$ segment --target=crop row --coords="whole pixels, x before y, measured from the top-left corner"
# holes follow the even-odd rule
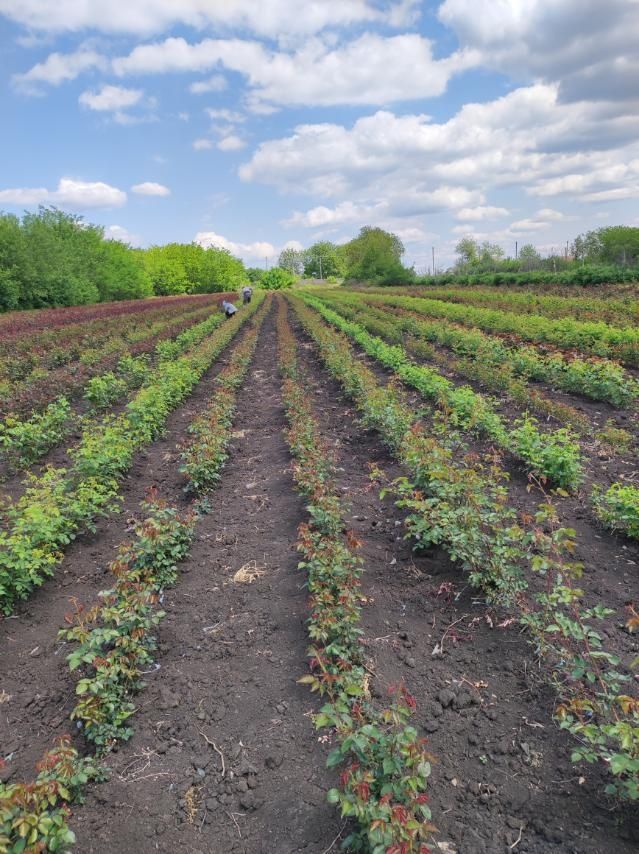
[[[592,435],[592,423],[581,413],[573,407],[545,396],[522,380],[514,377],[507,364],[499,367],[491,366],[482,361],[446,356],[435,350],[426,338],[401,330],[418,322],[411,319],[404,325],[403,319],[368,305],[333,300],[328,302],[329,307],[339,307],[339,312],[348,319],[362,324],[369,332],[382,338],[389,343],[403,345],[408,353],[420,361],[435,361],[441,366],[477,383],[488,390],[497,392],[513,401],[517,405],[544,418],[552,418],[582,434]]]
[[[0,532],[0,609],[9,614],[19,599],[25,598],[50,575],[61,559],[63,550],[82,528],[91,527],[96,516],[114,508],[120,479],[128,469],[137,450],[159,436],[170,413],[191,391],[204,373],[245,322],[260,307],[259,295],[254,303],[215,331],[186,355],[161,362],[145,386],[138,392],[120,416],[108,416],[100,423],[83,432],[80,442],[70,453],[72,465],[69,469],[48,467],[40,477],[30,476],[25,494],[15,503],[7,501],[4,510],[4,530]]]
[[[544,353],[531,346],[515,345],[484,333],[477,329],[471,329],[441,320],[433,321],[404,309],[391,313],[370,305],[357,295],[339,294],[338,301],[378,312],[404,332],[451,349],[457,355],[480,363],[487,368],[506,372],[514,379],[540,381],[567,392],[607,402],[616,407],[628,407],[639,398],[639,383],[618,364],[610,360],[569,357],[559,352]],[[332,294],[331,301],[336,301]]]
[[[120,358],[151,352],[158,342],[177,335],[205,319],[211,312],[211,307],[200,307],[193,311],[189,311],[176,317],[170,314],[150,325],[140,325],[123,338],[116,327],[111,329],[111,334],[104,344],[97,347],[91,342],[82,348],[72,346],[71,351],[72,358],[63,358],[64,363],[50,369],[36,368],[22,379],[0,381],[0,411],[25,414],[40,409],[52,400],[56,394],[77,396],[87,380],[97,374],[114,368]]]
[[[185,306],[182,312],[176,312],[169,307],[159,308],[151,312],[125,315],[114,319],[108,323],[103,320],[96,320],[86,324],[76,324],[56,330],[47,330],[30,335],[0,340],[0,379],[7,383],[14,383],[27,378],[33,373],[37,375],[80,359],[87,364],[97,361],[100,356],[108,354],[111,349],[133,344],[166,325],[179,319],[197,316],[214,307],[215,301],[211,300],[208,305]]]
[[[506,289],[454,288],[423,287],[402,289],[403,292],[412,296],[423,296],[443,301],[497,308],[529,314],[537,314],[552,317],[567,317],[583,321],[600,320],[619,326],[635,325],[639,320],[639,301],[632,299],[605,299],[583,296],[567,297],[550,294],[542,294],[529,290],[522,292]],[[377,289],[377,293],[384,293],[383,289]]]
[[[141,300],[125,300],[81,306],[64,307],[55,309],[39,309],[31,311],[16,311],[6,313],[0,316],[0,338],[4,339],[8,336],[13,338],[22,336],[33,331],[48,331],[76,324],[84,324],[96,320],[112,322],[116,318],[128,315],[141,315],[147,312],[165,308],[176,313],[185,308],[210,305],[219,295],[204,294],[194,295],[157,297]]]
[[[52,401],[43,412],[37,412],[30,417],[22,419],[10,415],[0,425],[0,449],[12,468],[18,470],[29,466],[78,426],[89,432],[94,425],[90,418],[97,412],[111,406],[131,391],[141,386],[150,377],[150,354],[134,357],[128,354],[121,356],[116,369],[93,377],[86,382],[84,394],[90,409],[88,418],[72,415],[68,399],[63,395]],[[205,310],[206,318],[197,324],[190,324],[173,339],[163,337],[156,345],[154,354],[159,364],[173,359],[201,341],[224,321],[223,315]]]
[[[66,851],[74,844],[75,838],[68,825],[71,803],[81,801],[88,781],[104,778],[96,759],[131,735],[130,718],[135,713],[134,696],[142,686],[141,676],[151,663],[156,645],[154,630],[164,614],[159,608],[166,588],[177,581],[178,565],[187,555],[199,514],[207,508],[201,501],[182,514],[151,492],[142,506],[145,516],[135,525],[135,540],[122,545],[110,568],[114,579],[114,588],[101,594],[99,602],[89,608],[79,606],[67,619],[68,625],[59,636],[76,647],[67,657],[70,669],[82,673],[75,690],[79,698],[71,716],[81,727],[87,741],[93,746],[96,755],[80,758],[67,736],[47,754],[40,765],[38,778],[32,783],[0,784],[0,842],[9,854],[20,854],[24,851]],[[208,426],[221,440],[216,448],[210,447],[210,470],[222,468],[235,404],[235,395],[248,369],[266,311],[262,311],[216,380],[217,388],[206,414]]]
[[[328,768],[342,767],[339,787],[329,790],[328,801],[339,806],[343,817],[356,819],[358,827],[342,843],[352,851],[426,853],[433,828],[425,791],[430,769],[430,757],[414,727],[407,724],[416,704],[403,685],[397,690],[390,708],[378,711],[370,696],[360,641],[361,590],[362,561],[354,554],[355,539],[346,532],[340,501],[335,488],[335,465],[330,451],[321,434],[309,402],[311,397],[296,359],[296,345],[286,318],[286,305],[280,302],[278,317],[279,358],[283,379],[283,399],[289,426],[286,437],[295,461],[294,477],[298,490],[308,502],[309,521],[300,526],[298,547],[303,559],[299,566],[306,572],[311,614],[308,624],[311,646],[308,651],[311,673],[299,680],[324,697],[326,702],[314,719],[317,729],[329,728],[339,743],[328,758]]]
[[[432,318],[443,319],[494,332],[512,334],[525,341],[546,342],[567,350],[575,350],[603,357],[616,359],[633,366],[639,366],[639,331],[635,328],[621,328],[608,325],[602,322],[583,322],[565,318],[555,320],[539,315],[522,314],[416,297],[367,294],[367,300],[411,310]]]
[[[305,294],[304,299],[327,320],[358,343],[365,352],[396,373],[403,382],[416,388],[424,397],[435,401],[440,412],[447,412],[451,422],[456,428],[480,432],[522,461],[532,476],[549,480],[562,487],[575,488],[582,477],[579,446],[570,432],[564,428],[548,433],[542,433],[533,419],[526,417],[516,422],[514,428],[508,429],[500,415],[496,413],[488,400],[468,386],[457,387],[434,368],[414,363],[400,346],[387,344],[380,338],[370,334],[362,325],[347,320],[320,301]]]
[[[470,583],[492,601],[514,610],[529,639],[546,664],[545,671],[558,696],[554,718],[577,739],[572,761],[600,761],[612,776],[606,792],[635,800],[639,798],[639,702],[630,672],[616,656],[605,650],[597,624],[611,618],[611,612],[601,605],[588,609],[582,605],[583,591],[577,586],[583,569],[569,560],[574,544],[574,532],[560,526],[555,509],[547,500],[538,508],[534,527],[509,506],[505,484],[507,477],[492,458],[483,460],[467,453],[454,425],[445,418],[428,433],[399,390],[378,383],[372,371],[360,362],[346,338],[330,328],[298,298],[290,298],[304,328],[316,344],[321,359],[351,397],[367,425],[376,429],[410,476],[392,484],[401,507],[410,511],[407,521],[408,532],[422,549],[439,545],[467,572]]]

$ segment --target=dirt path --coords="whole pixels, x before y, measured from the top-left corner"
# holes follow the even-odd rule
[[[134,740],[111,759],[112,781],[95,788],[72,824],[82,853],[187,851],[191,854],[218,852],[324,852],[341,829],[335,809],[326,803],[326,792],[335,781],[325,767],[328,746],[318,742],[308,713],[318,705],[296,679],[306,672],[306,596],[295,550],[297,527],[306,515],[289,473],[290,459],[282,434],[284,420],[276,358],[276,336],[273,313],[264,324],[253,365],[239,398],[232,451],[219,488],[211,497],[212,512],[200,522],[190,558],[183,565],[185,573],[165,604],[168,614],[161,627],[161,670],[149,677],[134,724]],[[235,573],[254,561],[263,574],[250,584],[234,582]],[[221,757],[207,737],[224,755],[224,776]]]
[[[130,535],[130,519],[140,512],[140,504],[150,486],[157,485],[163,497],[177,505],[186,505],[182,487],[184,482],[178,471],[179,462],[178,445],[196,414],[205,408],[217,375],[234,345],[241,340],[243,333],[242,329],[229,347],[202,378],[187,401],[169,417],[165,436],[137,454],[132,467],[122,482],[121,493],[123,500],[121,513],[99,520],[95,534],[83,534],[69,547],[54,576],[20,605],[15,616],[0,620],[0,694],[3,690],[10,699],[0,705],[0,756],[13,756],[6,768],[0,772],[2,779],[32,779],[35,764],[50,746],[53,738],[70,731],[69,715],[75,700],[75,679],[71,678],[65,658],[67,650],[57,640],[57,631],[64,623],[64,615],[72,610],[70,601],[73,596],[86,605],[92,603],[100,590],[106,589],[112,584],[108,566],[115,556],[118,545]]]
[[[444,841],[452,841],[459,854],[496,854],[513,850],[539,854],[604,854],[635,851],[639,825],[624,822],[622,813],[609,812],[609,805],[601,795],[601,777],[596,769],[570,765],[571,741],[552,723],[553,695],[540,680],[529,648],[514,626],[498,627],[505,615],[486,611],[467,588],[463,574],[439,549],[417,556],[402,538],[402,514],[388,499],[380,503],[377,489],[371,489],[368,464],[374,462],[392,478],[405,474],[390,457],[375,434],[359,426],[352,405],[322,368],[316,351],[291,313],[290,318],[300,341],[301,361],[313,379],[314,401],[324,432],[332,437],[338,455],[343,493],[350,504],[349,521],[362,546],[366,569],[362,589],[369,602],[362,615],[365,638],[379,689],[403,679],[418,701],[415,722],[438,760],[433,769],[430,795],[434,818]],[[431,655],[446,633],[443,655]]]

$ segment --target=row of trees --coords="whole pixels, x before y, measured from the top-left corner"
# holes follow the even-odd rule
[[[499,245],[486,241],[480,242],[470,237],[466,237],[459,241],[456,247],[457,260],[454,271],[462,273],[485,272],[518,272],[545,271],[560,272],[569,270],[576,265],[591,264],[631,267],[639,267],[639,228],[627,226],[612,226],[590,231],[575,238],[572,244],[567,244],[565,252],[543,257],[533,244],[526,244],[519,248],[516,258],[506,258],[504,251]]]
[[[300,251],[290,248],[283,250],[279,258],[279,267],[287,270],[295,276],[308,278],[337,279],[382,283],[402,283],[412,281],[415,271],[404,266],[401,260],[404,253],[404,247],[399,237],[380,228],[365,226],[355,238],[345,244],[339,245],[326,241],[317,242],[305,250]]]
[[[225,250],[214,248],[206,249],[196,244],[171,244],[143,249],[134,249],[118,241],[105,239],[104,228],[85,223],[82,219],[53,208],[40,208],[37,213],[26,213],[22,218],[0,213],[0,310],[24,309],[76,305],[107,301],[142,298],[154,295],[213,292],[237,287],[247,280],[244,264]]]

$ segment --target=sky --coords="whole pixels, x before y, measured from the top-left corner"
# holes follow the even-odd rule
[[[138,245],[192,241],[228,248],[250,265],[273,265],[284,246],[306,247],[320,238],[342,243],[370,224],[398,233],[406,248],[405,262],[427,271],[434,250],[438,269],[453,263],[456,243],[466,235],[499,243],[509,255],[528,242],[544,253],[559,251],[580,232],[608,225],[639,223],[639,0],[335,0],[55,0],[0,0],[0,107],[1,113],[0,210],[18,214],[42,204],[55,205],[104,226],[108,236]]]

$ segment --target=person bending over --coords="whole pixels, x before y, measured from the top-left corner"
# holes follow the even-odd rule
[[[237,308],[230,302],[226,300],[222,300],[222,308],[228,320],[230,318],[237,312]]]
[[[250,304],[253,291],[251,287],[245,286],[242,290],[243,304]]]

